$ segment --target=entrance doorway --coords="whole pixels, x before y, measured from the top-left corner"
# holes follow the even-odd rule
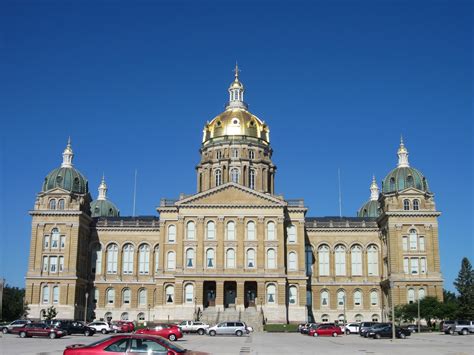
[[[245,296],[244,304],[245,308],[251,307],[255,307],[256,305],[257,291],[257,282],[253,281],[246,281],[244,285],[244,298]]]
[[[227,308],[231,307],[235,307],[236,291],[237,285],[235,281],[225,281],[224,284],[224,307]]]
[[[203,304],[204,308],[210,307],[214,307],[215,305],[216,289],[216,282],[214,281],[204,281],[203,288]]]

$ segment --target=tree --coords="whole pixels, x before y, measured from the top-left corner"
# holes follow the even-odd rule
[[[463,257],[461,265],[461,269],[454,283],[454,287],[455,286],[459,294],[458,300],[459,302],[459,310],[458,317],[465,319],[474,319],[474,271],[472,270],[472,266],[467,257]]]
[[[431,326],[431,319],[438,319],[443,318],[443,315],[441,314],[442,304],[436,297],[430,296],[423,298],[420,302],[420,318],[425,319],[428,326]]]
[[[17,287],[12,287],[7,284],[4,288],[3,293],[3,302],[2,316],[5,321],[12,321],[24,317],[27,312],[28,307],[24,304],[24,300],[25,290]]]
[[[44,311],[44,316],[45,320],[49,320],[54,319],[57,315],[58,314],[54,306],[50,306],[50,307],[45,310],[47,311]]]

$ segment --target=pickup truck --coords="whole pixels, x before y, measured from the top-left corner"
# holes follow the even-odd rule
[[[474,321],[471,321],[459,320],[457,321],[456,321],[448,328],[445,331],[446,334],[452,334],[457,333],[460,335],[467,335],[470,333],[474,333]]]
[[[185,333],[197,333],[200,335],[204,335],[209,327],[209,325],[199,321],[191,321],[187,320],[189,321],[182,321],[182,322],[178,324],[178,326],[184,334]]]

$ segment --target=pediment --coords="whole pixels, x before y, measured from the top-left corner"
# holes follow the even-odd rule
[[[230,182],[191,196],[177,202],[177,206],[211,205],[220,206],[228,205],[237,206],[286,206],[286,202],[271,195],[260,192],[254,190],[238,184]]]
[[[63,194],[70,195],[71,193],[71,192],[67,190],[63,189],[59,187],[55,187],[47,191],[40,192],[39,195],[42,196],[46,194],[60,194],[65,195]]]
[[[426,192],[412,187],[408,187],[410,188],[407,188],[398,192],[400,196],[401,195],[424,195],[425,193]]]

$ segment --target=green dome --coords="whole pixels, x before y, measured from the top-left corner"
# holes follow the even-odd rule
[[[78,170],[71,166],[72,167],[61,167],[57,168],[52,171],[46,176],[44,181],[42,190],[43,192],[58,187],[71,192],[82,194],[88,193],[88,182],[86,179]]]
[[[380,214],[378,201],[374,200],[370,200],[364,204],[359,210],[357,214],[358,217],[378,217]]]
[[[91,204],[90,206],[91,210],[91,216],[94,217],[118,217],[120,213],[118,209],[111,201],[107,200],[94,200]]]
[[[428,184],[426,179],[421,172],[416,169],[412,167],[397,167],[388,174],[383,181],[382,186],[382,193],[390,193],[404,190],[411,187],[427,192],[429,192]]]

